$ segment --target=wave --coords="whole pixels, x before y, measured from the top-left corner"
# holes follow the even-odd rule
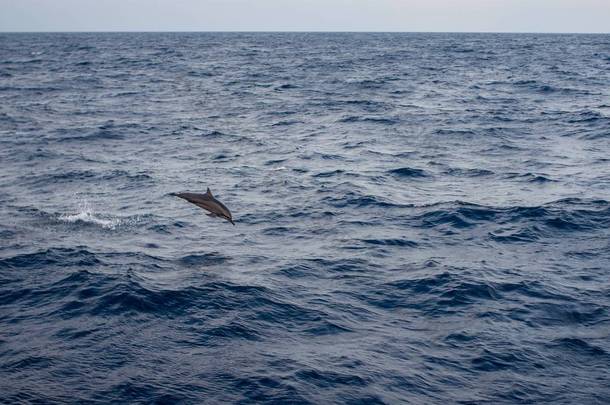
[[[273,127],[277,127],[290,126],[303,123],[303,121],[299,120],[281,120],[283,121],[278,121],[272,124]]]
[[[569,232],[582,232],[594,230],[605,229],[610,226],[610,203],[604,200],[565,199],[537,206],[523,207],[498,207],[479,205],[458,201],[450,203],[439,203],[423,207],[423,213],[417,214],[413,217],[415,221],[414,226],[419,227],[435,227],[447,225],[457,229],[470,228],[487,224],[497,229],[490,234],[492,238],[498,241],[532,241],[544,236],[551,237],[557,236],[556,231]]]
[[[563,291],[559,291],[544,283],[535,280],[503,281],[491,281],[476,275],[466,269],[451,267],[438,269],[423,268],[415,271],[417,275],[369,287],[366,291],[348,294],[353,298],[376,307],[392,311],[406,309],[433,317],[443,317],[449,314],[459,314],[472,311],[471,307],[476,307],[479,318],[500,318],[529,325],[593,325],[604,320],[604,311],[602,307],[594,304],[589,308],[584,305],[574,305],[572,296]],[[496,303],[508,303],[515,303],[516,309],[499,310]],[[451,339],[471,340],[475,337],[462,337],[458,336]]]
[[[503,243],[523,243],[534,242],[544,237],[544,232],[538,227],[534,225],[530,226],[498,229],[489,233],[490,238],[495,241]]]
[[[337,170],[325,172],[321,172],[313,175],[313,177],[318,178],[323,178],[334,177],[345,173],[345,171],[340,169],[337,169]]]
[[[30,268],[34,269],[43,268],[47,266],[81,266],[86,267],[100,265],[100,259],[93,253],[82,247],[74,248],[52,248],[32,253],[19,254],[8,258],[0,259],[0,268],[15,269],[25,269]]]
[[[389,175],[390,174],[405,178],[420,178],[429,176],[425,170],[421,169],[406,167],[395,169],[388,171]]]
[[[513,179],[525,181],[531,183],[541,183],[539,184],[546,183],[555,182],[557,181],[552,179],[546,174],[524,173],[525,174],[517,173],[507,173],[503,176],[507,179]]]
[[[566,337],[555,339],[547,345],[549,347],[553,349],[557,349],[561,351],[561,353],[572,352],[573,354],[580,355],[590,356],[593,362],[602,362],[610,360],[610,354],[602,348],[579,338],[571,337]]]
[[[350,84],[357,86],[358,88],[369,89],[376,89],[381,88],[389,82],[388,78],[379,78],[375,79],[370,79],[354,80],[347,82]]]
[[[456,129],[442,128],[434,131],[434,135],[447,136],[468,137],[475,136],[476,132],[472,130],[464,129]]]
[[[191,267],[194,266],[204,266],[219,265],[224,264],[230,259],[216,252],[215,253],[193,254],[187,255],[179,259],[179,264]]]
[[[463,307],[500,299],[501,292],[496,284],[485,281],[468,278],[463,274],[459,274],[459,269],[452,270],[423,276],[416,278],[411,278],[392,281],[379,286],[367,293],[357,296],[357,298],[377,307],[388,309],[408,308],[423,312],[433,316],[439,316],[446,313],[457,313],[462,311]]]
[[[484,169],[468,168],[449,168],[442,173],[453,176],[476,177],[490,176],[495,174],[493,171]]]
[[[395,125],[400,123],[400,120],[398,118],[386,117],[380,116],[382,117],[352,116],[347,116],[338,120],[338,122],[343,123],[354,123],[358,122],[365,123],[369,123],[387,125]]]
[[[520,80],[514,82],[513,85],[518,88],[529,90],[536,93],[547,94],[553,94],[555,93],[563,95],[592,95],[596,94],[588,90],[577,88],[556,86],[549,84],[540,82],[536,80]]]
[[[339,278],[344,279],[365,274],[374,266],[369,261],[357,258],[347,259],[336,259],[313,258],[309,259],[302,259],[288,265],[281,266],[274,272],[291,278],[301,278],[305,277],[312,278]]]
[[[86,135],[66,136],[59,139],[59,142],[75,142],[73,141],[82,142],[86,142],[102,140],[124,140],[124,135],[120,132],[114,130],[106,129],[99,129],[101,130],[94,131]]]
[[[408,247],[417,247],[419,243],[404,239],[363,239],[362,242],[373,245],[389,246]]]
[[[61,171],[54,173],[48,173],[30,177],[25,181],[29,184],[43,186],[52,184],[78,182],[79,183],[84,181],[88,182],[95,181],[109,181],[120,180],[125,183],[123,187],[134,187],[139,185],[150,184],[153,182],[152,176],[144,172],[138,172],[134,173],[122,170],[114,170],[108,171],[80,170]]]
[[[569,123],[583,123],[592,124],[603,123],[610,124],[610,118],[604,115],[597,111],[588,110],[584,110],[573,114],[572,113],[570,118],[566,121]]]
[[[34,299],[34,295],[43,294],[50,299],[56,300],[56,314],[64,316],[111,316],[140,314],[157,319],[171,319],[200,313],[219,320],[203,328],[199,327],[192,330],[196,333],[191,341],[182,341],[187,345],[212,345],[237,339],[256,340],[264,333],[265,325],[284,328],[301,328],[311,334],[326,334],[331,333],[332,326],[323,312],[285,301],[265,287],[236,284],[224,281],[208,281],[198,286],[189,286],[178,289],[171,289],[156,287],[131,274],[121,275],[109,275],[81,270],[66,277],[41,290],[17,291],[5,300],[4,304]],[[252,321],[249,326],[238,320],[227,319],[223,321],[224,314],[239,310]],[[255,329],[252,325],[259,325]],[[338,326],[336,332],[340,331]]]
[[[294,84],[287,83],[275,87],[274,89],[277,91],[290,90],[299,88],[300,87]]]
[[[342,208],[350,206],[357,207],[368,207],[391,208],[406,207],[406,205],[394,203],[385,198],[373,195],[365,195],[353,192],[348,192],[341,196],[329,196],[322,199],[323,202],[337,208]]]

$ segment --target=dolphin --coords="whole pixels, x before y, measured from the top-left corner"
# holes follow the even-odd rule
[[[197,206],[210,212],[207,216],[214,217],[218,217],[223,218],[235,225],[232,219],[232,215],[226,206],[215,198],[212,194],[211,190],[207,188],[206,194],[192,193],[187,192],[183,193],[171,193],[171,195],[181,198]]]

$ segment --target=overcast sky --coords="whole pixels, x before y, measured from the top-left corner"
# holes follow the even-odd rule
[[[359,31],[524,32],[610,32],[610,0],[0,0],[0,31]]]

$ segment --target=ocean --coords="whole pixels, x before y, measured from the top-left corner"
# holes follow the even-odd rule
[[[0,33],[0,403],[298,404],[610,404],[610,35],[363,33]],[[235,227],[170,194],[177,192],[205,192],[207,187],[232,211]]]

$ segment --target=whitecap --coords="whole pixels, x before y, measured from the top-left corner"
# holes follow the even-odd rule
[[[75,214],[63,214],[59,216],[59,220],[65,222],[71,223],[82,222],[98,225],[106,229],[115,229],[121,222],[121,220],[117,218],[107,219],[101,218],[97,216],[93,213],[89,211],[81,212]]]
[[[95,213],[87,201],[81,201],[79,208],[78,213],[74,214],[61,214],[58,218],[59,221],[70,223],[83,223],[96,225],[106,229],[114,230],[117,226],[121,225],[122,221],[120,218],[104,216]]]

